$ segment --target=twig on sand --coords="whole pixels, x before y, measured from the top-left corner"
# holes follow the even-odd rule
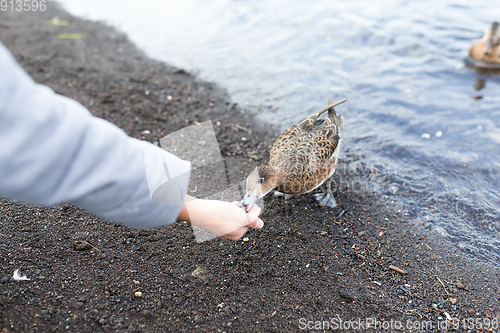
[[[138,288],[137,288],[133,290],[129,291],[125,291],[125,293],[128,293],[137,291],[142,288],[140,287]]]
[[[99,251],[99,252],[103,252],[102,251],[91,244],[87,241],[88,244],[93,248]]]
[[[242,125],[236,124],[233,126],[238,130],[245,131],[243,132],[248,132],[248,129],[241,126]]]
[[[446,287],[445,286],[445,285],[440,278],[436,275],[434,275],[443,287],[448,297],[450,297],[449,292],[448,292]]]
[[[451,324],[457,328],[459,327],[459,325],[455,323],[451,320],[447,320],[447,322]]]
[[[406,313],[412,313],[414,312],[419,315],[420,318],[418,319],[422,319],[423,317],[419,312],[415,312],[417,311],[417,309],[414,309],[410,310],[406,310]]]
[[[400,269],[400,268],[393,265],[390,265],[389,268],[402,274],[403,274],[407,273],[402,269]]]

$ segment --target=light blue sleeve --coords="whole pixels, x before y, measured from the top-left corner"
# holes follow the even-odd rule
[[[180,212],[189,181],[191,166],[190,162],[182,160],[160,148],[147,142],[128,137],[121,129],[102,119],[92,116],[88,110],[76,101],[54,93],[50,88],[35,83],[17,63],[5,46],[0,43],[0,195],[35,204],[50,205],[66,202],[71,202],[101,217],[136,228],[145,229],[173,223]],[[156,181],[167,184],[170,201],[152,199],[152,194],[161,184],[152,184]]]

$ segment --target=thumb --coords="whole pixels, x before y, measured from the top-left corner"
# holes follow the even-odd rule
[[[260,229],[261,228],[262,228],[264,224],[262,220],[259,218],[258,218],[252,223],[254,224],[251,224],[247,225],[247,227]]]
[[[261,213],[261,208],[256,205],[254,205],[251,209],[246,215],[247,219],[248,222],[246,226],[248,227],[255,228],[262,228],[263,226],[263,221],[257,216]]]

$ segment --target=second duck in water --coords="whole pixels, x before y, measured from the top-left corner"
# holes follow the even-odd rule
[[[499,22],[493,22],[488,26],[482,39],[476,40],[472,45],[470,51],[470,56],[476,60],[481,62],[486,63],[486,68],[488,64],[494,65],[491,67],[497,68],[495,65],[500,65],[500,47]]]
[[[246,194],[240,202],[238,207],[246,207],[247,212],[257,200],[273,190],[286,194],[301,194],[310,192],[320,186],[331,177],[336,169],[341,141],[341,128],[343,124],[343,116],[336,114],[334,107],[346,101],[345,99],[336,103],[329,100],[327,107],[309,116],[300,122],[294,124],[281,134],[271,148],[269,165],[260,165],[253,169],[248,176],[246,182]],[[336,203],[331,192],[331,184],[328,180],[326,193],[315,195],[321,206],[335,207]],[[318,120],[318,117],[328,110],[328,117]]]

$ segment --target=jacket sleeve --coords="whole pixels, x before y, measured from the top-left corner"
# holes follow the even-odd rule
[[[189,183],[191,164],[150,143],[128,137],[121,129],[102,119],[92,116],[88,110],[76,101],[54,93],[50,88],[35,83],[17,63],[8,50],[0,42],[0,195],[35,204],[51,205],[66,202],[71,202],[101,217],[136,228],[144,229],[173,223],[180,212]],[[153,199],[156,188],[162,188],[163,198]]]

